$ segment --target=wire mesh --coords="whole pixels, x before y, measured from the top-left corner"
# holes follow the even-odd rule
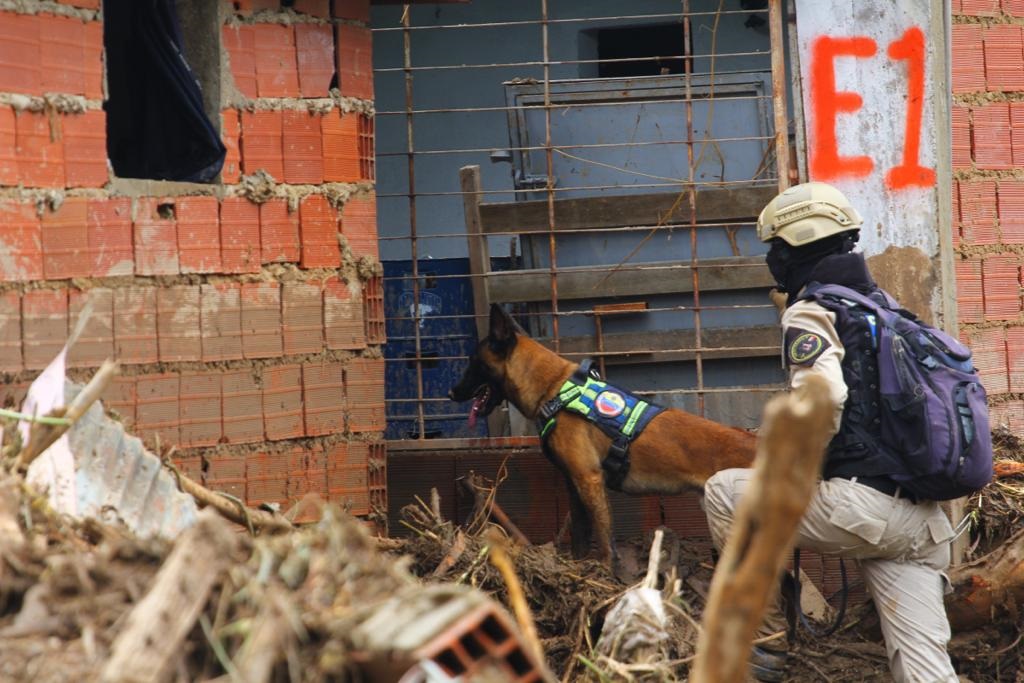
[[[387,308],[388,437],[392,439],[521,435],[533,427],[512,409],[471,428],[467,405],[452,404],[446,396],[486,328],[487,303],[507,306],[530,334],[571,361],[593,356],[609,381],[665,405],[673,405],[726,422],[750,426],[758,420],[763,399],[782,385],[776,312],[764,294],[770,283],[754,228],[757,210],[789,176],[788,132],[784,129],[786,94],[779,2],[756,0],[639,0],[622,14],[613,0],[479,0],[466,4],[373,8],[378,222]]]

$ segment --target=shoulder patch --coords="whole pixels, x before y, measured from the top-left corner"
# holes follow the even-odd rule
[[[832,345],[819,334],[796,327],[787,328],[785,338],[786,360],[788,365],[810,366]]]

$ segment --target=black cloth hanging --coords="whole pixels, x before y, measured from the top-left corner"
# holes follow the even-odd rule
[[[201,88],[183,54],[181,33],[173,0],[103,0],[103,11],[108,89],[108,99],[104,104],[107,114],[108,153],[117,177],[212,182],[223,166],[226,149],[203,107]]]

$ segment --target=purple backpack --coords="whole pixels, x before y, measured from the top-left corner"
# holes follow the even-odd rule
[[[893,480],[920,499],[941,501],[958,498],[975,492],[990,482],[993,474],[993,456],[986,393],[972,364],[970,350],[951,336],[922,322],[883,291],[884,305],[844,286],[811,284],[802,298],[813,299],[831,309],[838,305],[863,309],[872,333],[878,357],[881,433],[881,447],[888,449],[906,466],[906,473],[890,475]]]

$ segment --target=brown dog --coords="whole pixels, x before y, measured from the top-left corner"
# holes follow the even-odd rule
[[[749,467],[754,459],[756,437],[747,431],[719,424],[672,407],[658,414],[633,442],[629,450],[630,468],[621,488],[629,494],[675,494],[687,489],[699,489],[712,474],[726,468]],[[481,341],[460,381],[449,392],[450,399],[461,402],[473,399],[472,412],[481,417],[487,415],[506,398],[527,418],[537,418],[542,405],[554,396],[579,365],[565,359],[528,337],[499,305],[491,305],[489,336]],[[592,532],[596,532],[599,558],[610,565],[614,553],[611,535],[611,519],[602,464],[612,440],[580,414],[562,410],[545,444],[549,455],[566,476],[570,493],[573,555],[580,558],[589,551]]]

